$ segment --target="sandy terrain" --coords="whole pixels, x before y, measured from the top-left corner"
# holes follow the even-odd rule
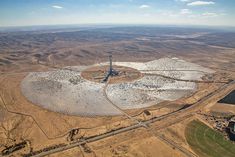
[[[235,53],[233,37],[233,33],[218,33],[199,30],[192,31],[182,30],[173,32],[168,30],[137,29],[124,28],[120,30],[115,29],[74,32],[46,33],[32,33],[28,32],[18,33],[0,34],[0,144],[0,151],[23,141],[29,141],[25,148],[16,151],[11,154],[17,156],[44,149],[59,144],[68,144],[84,137],[94,136],[137,123],[126,115],[119,116],[97,116],[89,117],[68,115],[68,113],[84,113],[84,106],[77,111],[73,111],[77,100],[80,104],[84,104],[84,99],[77,99],[78,95],[88,98],[90,106],[89,112],[96,112],[97,103],[101,106],[98,112],[103,113],[111,110],[113,114],[117,115],[121,111],[110,107],[102,106],[105,101],[100,93],[104,85],[91,81],[87,82],[80,78],[80,72],[91,67],[88,65],[106,65],[108,53],[112,51],[114,60],[118,65],[133,68],[141,72],[145,76],[135,80],[136,85],[129,82],[112,84],[108,85],[106,89],[108,97],[123,108],[127,114],[140,121],[169,114],[196,102],[217,89],[230,79],[235,79],[235,65],[234,61]],[[50,156],[139,156],[159,156],[180,157],[185,155],[177,147],[173,148],[164,141],[145,129],[137,129],[69,150],[51,155]],[[30,82],[35,85],[35,90],[48,89],[48,85],[58,87],[50,89],[51,94],[57,98],[53,101],[48,99],[51,95],[43,93],[41,99],[58,106],[52,109],[63,113],[49,111],[44,102],[39,106],[26,99],[21,90],[21,83],[24,78],[31,78],[37,81],[36,76],[40,76],[40,83]],[[179,123],[159,131],[167,138],[174,141],[188,150],[191,150],[185,142],[184,129],[188,120]],[[210,109],[214,112],[233,112],[233,106],[216,104]],[[64,92],[58,95],[57,91],[61,82]],[[72,83],[67,78],[72,78],[72,82],[77,84],[77,88],[71,90]],[[38,101],[39,97],[33,92],[27,92]],[[85,87],[90,89],[82,93],[76,92]],[[66,106],[62,112],[59,108],[63,102]],[[66,108],[68,103],[75,105],[71,109]],[[66,74],[66,79],[60,77],[60,74]],[[63,99],[68,96],[74,98],[70,100]],[[73,129],[78,132],[74,136]],[[129,109],[133,108],[146,107],[139,109]],[[95,97],[90,97],[91,92]],[[53,77],[57,81],[51,81]],[[50,76],[50,80],[45,78]],[[132,103],[131,107],[127,105]]]
[[[214,105],[211,109],[212,112],[216,112],[227,113],[234,114],[235,116],[235,105],[231,104],[228,104],[218,103]]]
[[[119,135],[113,138],[108,139],[104,141],[97,142],[93,144],[93,143],[90,145],[92,149],[96,152],[97,156],[113,156],[117,157],[120,156],[141,157],[154,156],[158,154],[163,157],[184,157],[184,154],[183,154],[167,145],[157,138],[150,133],[146,132],[146,130],[137,130],[132,132]],[[111,146],[109,146],[109,142],[113,141]]]

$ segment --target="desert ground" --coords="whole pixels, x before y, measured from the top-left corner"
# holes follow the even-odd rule
[[[219,144],[217,155],[220,156],[226,152],[226,156],[233,156],[235,143],[229,140],[225,130],[231,117],[235,116],[235,105],[218,102],[235,89],[235,37],[235,33],[223,30],[169,27],[145,27],[116,27],[82,30],[60,31],[56,32],[52,30],[44,31],[30,31],[0,32],[0,147],[1,155],[8,156],[94,156],[108,157],[112,156],[149,157],[157,156],[170,157],[199,156],[212,157],[216,154],[209,153]],[[105,83],[100,83],[108,66],[108,56],[112,52],[114,68],[122,73],[117,77],[112,77]],[[220,139],[210,138],[211,133]],[[197,143],[192,143],[197,139]]]

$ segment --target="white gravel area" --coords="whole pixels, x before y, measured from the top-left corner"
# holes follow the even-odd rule
[[[183,81],[186,80],[201,80],[201,77],[208,73],[213,73],[214,71],[195,64],[191,63],[175,58],[172,59],[168,58],[164,58],[144,63],[128,62],[114,62],[115,65],[130,67],[139,70],[145,75],[141,79],[126,83],[111,84],[107,86],[106,91],[108,98],[121,109],[133,109],[146,107],[154,105],[164,101],[173,101],[191,94],[196,91],[197,88],[196,83]],[[105,84],[92,82],[81,78],[80,71],[89,68],[84,66],[76,66],[72,67],[66,67],[60,70],[56,70],[45,72],[32,72],[25,77],[21,83],[21,89],[23,94],[29,101],[46,109],[71,115],[88,116],[110,116],[123,114],[119,110],[110,103],[105,96],[104,91]],[[105,65],[108,63],[102,63],[98,65]]]

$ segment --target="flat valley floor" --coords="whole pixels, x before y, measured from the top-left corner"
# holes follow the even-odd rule
[[[198,137],[206,130],[219,132],[223,138],[228,141],[223,130],[226,126],[228,117],[235,115],[235,106],[218,103],[218,101],[235,89],[235,61],[235,33],[227,31],[192,28],[133,27],[113,27],[61,32],[48,31],[24,32],[0,32],[0,150],[2,155],[25,156],[97,156],[108,157],[113,156],[144,157],[152,157],[156,155],[164,157],[175,157],[203,155],[208,157],[212,155],[202,149],[197,151],[189,140],[196,138],[188,134],[188,130],[192,129]],[[120,114],[110,115],[71,115],[67,113],[54,112],[49,108],[44,108],[29,101],[21,91],[21,82],[31,73],[58,71],[62,69],[78,70],[70,67],[79,67],[81,71],[92,65],[100,65],[108,60],[109,52],[112,52],[114,61],[120,66],[136,67],[137,63],[146,63],[164,58],[182,60],[211,70],[209,74],[186,75],[184,79],[176,75],[169,75],[171,70],[176,71],[172,66],[164,72],[156,72],[156,74],[169,77],[157,81],[162,85],[172,79],[179,82],[185,81],[189,84],[196,84],[196,90],[191,86],[190,92],[179,98],[166,100],[163,93],[158,102],[147,99],[139,99],[136,103],[143,104],[150,101],[151,105],[147,105],[142,108],[116,108]],[[135,99],[129,96],[127,91],[122,91],[113,83],[108,90],[112,96],[112,103],[132,103],[136,105]],[[96,105],[96,95],[90,95],[92,104]],[[204,130],[198,132],[194,129],[201,126]],[[152,89],[144,88],[145,91],[150,90],[149,94]],[[227,143],[233,147],[234,143]],[[121,96],[116,93],[125,93]],[[164,86],[165,91],[168,86]],[[118,89],[115,94],[114,89]],[[153,85],[157,86],[156,81]],[[86,96],[90,97],[88,92]],[[58,106],[60,102],[58,98]]]

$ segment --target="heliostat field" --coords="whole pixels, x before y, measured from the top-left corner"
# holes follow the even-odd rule
[[[98,80],[105,76],[95,76],[99,72],[99,68],[107,65],[109,63],[102,63],[98,65],[93,65],[86,68],[76,67],[67,67],[63,69],[44,72],[33,72],[27,75],[23,80],[21,84],[21,89],[23,94],[29,101],[46,109],[53,111],[71,115],[90,116],[100,116],[121,115],[122,113],[119,109],[134,109],[152,106],[164,101],[173,101],[191,94],[198,88],[193,81],[200,80],[205,75],[213,72],[213,71],[198,65],[175,58],[164,58],[143,63],[133,62],[113,62],[114,66],[119,66],[134,69],[128,74],[130,70],[122,71],[123,75],[111,83],[107,82],[92,81],[92,79],[87,79],[81,75],[85,70],[94,67],[99,67],[92,71],[88,78],[94,76],[94,78],[98,77]],[[134,78],[127,79],[132,76],[136,76],[135,80]],[[110,78],[115,80],[115,76]],[[135,73],[137,72],[141,75]]]

